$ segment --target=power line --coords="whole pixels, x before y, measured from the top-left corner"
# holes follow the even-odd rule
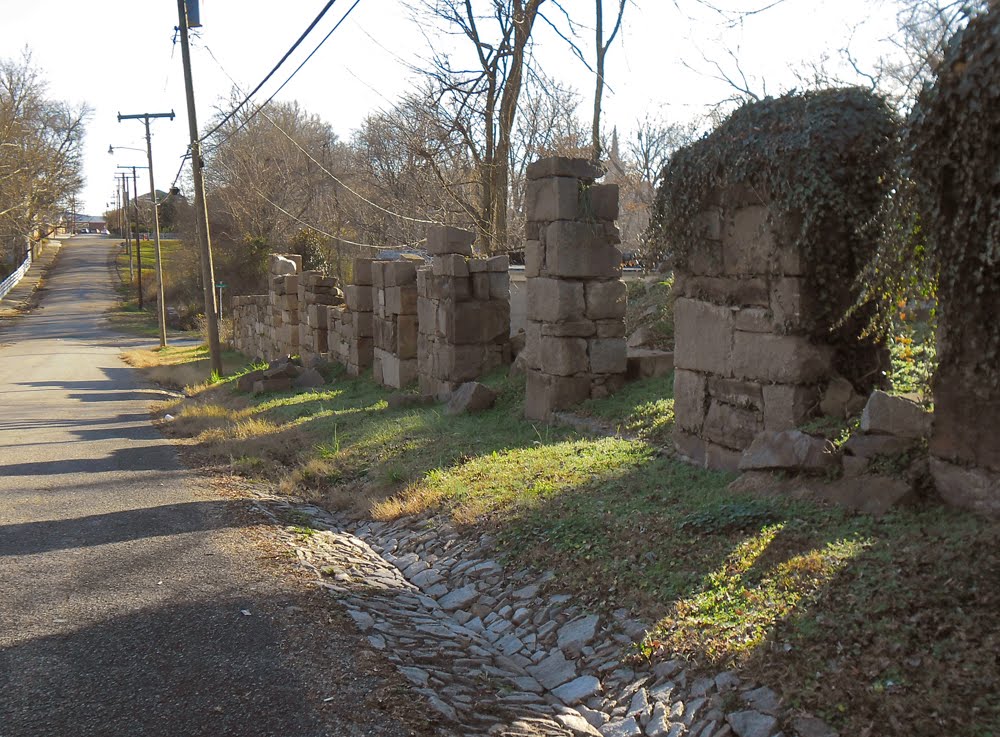
[[[252,115],[260,114],[280,133],[286,138],[301,152],[324,173],[353,195],[367,204],[384,213],[402,220],[421,224],[442,225],[441,221],[416,218],[400,214],[378,204],[367,198],[352,188],[330,171],[307,150],[303,147],[272,118],[263,109],[270,99],[256,109]],[[209,47],[204,46],[214,61],[239,90],[239,85],[222,65]],[[226,142],[242,128],[249,121],[249,117],[239,128],[231,133],[214,147],[217,148]],[[360,0],[356,0],[352,8],[357,5]]]
[[[342,24],[361,1],[355,0],[349,9],[301,63],[271,95],[252,112],[244,118],[236,128],[230,132],[220,141],[214,144],[212,148],[216,148],[226,142],[247,125],[296,75]],[[242,103],[229,114],[217,125],[200,139],[204,141],[230,120],[244,103]],[[237,88],[240,89],[240,85],[228,74],[209,47],[204,47]],[[260,84],[255,90],[246,96],[247,100],[260,88]]]
[[[204,140],[218,130],[236,114],[263,86],[278,70],[287,59],[301,44],[334,4],[337,0],[328,0],[322,10],[271,70],[244,99],[207,133],[202,136],[200,140]]]

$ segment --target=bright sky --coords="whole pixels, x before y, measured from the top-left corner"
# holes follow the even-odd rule
[[[92,107],[84,156],[86,183],[79,210],[100,216],[113,198],[115,166],[146,163],[142,121],[117,122],[116,113],[177,112],[177,119],[153,121],[154,169],[157,187],[164,190],[174,180],[189,138],[180,49],[172,44],[177,18],[176,0],[103,0],[97,3],[61,0],[5,2],[0,58],[18,57],[26,46],[49,80],[51,96]],[[888,51],[886,40],[895,30],[893,0],[787,0],[733,28],[696,0],[632,0],[626,11],[623,29],[608,55],[606,77],[611,88],[604,97],[606,128],[616,124],[623,135],[646,113],[681,122],[704,114],[706,106],[730,95],[728,86],[709,77],[714,71],[705,58],[717,61],[735,75],[732,51],[758,91],[763,79],[772,95],[796,86],[794,70],[848,44],[862,66]],[[361,0],[352,14],[276,99],[295,100],[325,119],[345,139],[368,113],[384,107],[415,83],[407,63],[418,64],[428,53],[433,28],[422,29],[411,10],[416,0]],[[323,0],[201,0],[202,27],[193,40],[194,82],[201,128],[228,97],[232,85],[223,68],[246,90],[258,83],[324,6]],[[593,90],[593,76],[542,21],[536,23],[536,57],[547,73],[581,92],[580,116],[589,122]],[[338,0],[310,37],[263,90],[259,100],[266,99],[350,7],[350,0]],[[562,0],[581,25],[579,45],[589,57],[593,55],[593,1]],[[766,0],[715,0],[717,6],[734,11],[766,6]],[[550,1],[542,9],[565,30],[565,22]],[[107,153],[109,144],[143,149]],[[441,49],[456,42],[449,37],[435,38]],[[139,189],[148,190],[148,179],[142,170]],[[609,20],[615,0],[604,0]]]

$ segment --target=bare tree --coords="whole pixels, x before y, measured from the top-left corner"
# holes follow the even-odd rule
[[[20,60],[0,60],[0,259],[16,260],[23,254],[29,235],[57,222],[70,197],[82,188],[82,146],[85,121],[90,112],[86,106],[74,107],[64,102],[48,98],[44,79],[27,51]]]
[[[611,33],[605,42],[603,35],[603,0],[595,0],[596,6],[596,25],[595,29],[596,47],[596,78],[592,128],[592,152],[591,157],[593,161],[599,162],[602,157],[600,122],[603,92],[605,84],[605,59],[609,49],[620,29],[627,0],[618,0],[619,3],[616,20]]]
[[[525,61],[533,28],[544,0],[493,0],[481,3],[470,0],[426,0],[425,7],[451,34],[463,37],[472,45],[467,61],[457,62],[449,54],[434,51],[430,69],[425,72],[434,85],[440,116],[463,142],[476,168],[479,193],[475,221],[487,248],[491,252],[508,249],[509,161],[518,104],[524,82]]]

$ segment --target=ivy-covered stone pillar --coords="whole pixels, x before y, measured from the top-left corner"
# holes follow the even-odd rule
[[[618,184],[595,185],[593,181],[604,173],[586,160],[555,157],[537,161],[527,168],[525,265],[527,298],[526,343],[527,370],[525,414],[529,419],[548,420],[554,411],[566,409],[592,397],[605,396],[624,384],[626,368],[625,313],[625,286],[621,279],[622,256],[616,245],[621,241],[614,223],[618,216],[619,198]]]
[[[675,264],[675,445],[681,454],[704,468],[735,470],[758,432],[794,429],[817,414],[822,392],[832,380],[842,375],[864,394],[878,381],[886,353],[877,343],[857,340],[858,326],[853,320],[841,326],[840,319],[857,298],[856,277],[875,249],[875,237],[865,232],[885,197],[884,174],[892,167],[894,117],[882,101],[856,88],[771,99],[743,106],[709,136],[675,153],[667,167],[654,212],[654,239]]]
[[[917,186],[928,251],[938,274],[938,368],[933,381],[934,413],[930,450],[932,474],[939,494],[952,504],[1000,517],[1000,283],[1000,97],[1000,8],[975,18],[949,45],[935,84],[923,93],[913,114],[911,175]]]

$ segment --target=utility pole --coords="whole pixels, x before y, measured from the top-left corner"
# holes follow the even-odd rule
[[[158,292],[157,315],[158,319],[160,348],[167,346],[166,333],[166,317],[163,274],[161,258],[160,231],[158,216],[158,207],[154,183],[153,164],[151,148],[150,118],[165,118],[174,119],[175,115],[172,110],[170,113],[148,113],[129,115],[118,114],[118,121],[120,122],[125,119],[140,119],[144,121],[145,127],[150,188],[150,196],[153,212],[153,217],[155,229],[155,256]]]
[[[137,168],[148,168],[140,166],[119,165],[118,169],[130,169],[132,173],[132,200],[134,208],[135,238],[135,254],[137,275],[138,299],[138,306],[140,310],[144,308],[144,303],[142,283],[142,265],[139,223],[140,222],[137,189]],[[127,175],[125,175],[126,185],[127,190]]]
[[[123,208],[122,212],[124,224],[124,230],[123,234],[126,239],[125,243],[129,257],[129,266],[130,280],[134,279],[134,269],[132,248],[131,241],[131,223],[128,215],[129,201],[129,195],[127,183],[127,174],[123,173],[121,176],[121,183],[123,195]]]
[[[214,287],[215,281],[212,258],[209,225],[202,170],[203,166],[196,113],[188,34],[189,25],[196,27],[200,25],[197,0],[177,0],[182,57],[184,72],[189,128],[196,217],[196,228],[200,242],[203,290],[212,371],[221,376],[223,371],[219,338],[218,317]],[[188,1],[192,6],[189,14]]]

